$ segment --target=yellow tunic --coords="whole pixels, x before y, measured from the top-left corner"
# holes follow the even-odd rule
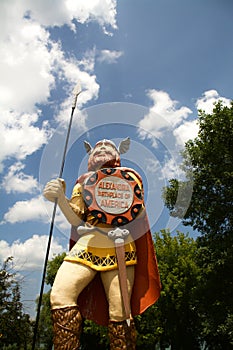
[[[69,202],[71,207],[76,214],[86,222],[94,226],[94,229],[86,232],[80,236],[77,242],[65,258],[66,261],[74,262],[78,262],[88,266],[97,271],[104,271],[116,269],[118,267],[115,246],[113,240],[107,236],[107,232],[113,228],[108,225],[100,224],[96,225],[96,219],[87,211],[82,195],[82,185],[78,183],[74,187],[71,198]],[[137,264],[136,251],[136,247],[131,235],[129,235],[125,241],[125,261],[127,266]]]

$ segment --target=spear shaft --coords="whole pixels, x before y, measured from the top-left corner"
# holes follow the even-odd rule
[[[38,330],[40,316],[40,312],[41,308],[45,281],[47,266],[50,250],[53,232],[56,213],[57,207],[57,198],[54,203],[53,211],[50,224],[50,227],[48,240],[46,252],[44,263],[41,286],[40,291],[38,302],[36,319],[34,329],[33,339],[32,346],[32,350],[35,350],[36,341]],[[65,143],[64,147],[62,160],[59,174],[59,178],[61,178],[63,173],[65,162],[68,145],[71,129],[73,119],[74,111],[76,107],[77,102],[77,98],[81,91],[80,87],[77,85],[74,90],[74,99],[72,105],[71,113]]]

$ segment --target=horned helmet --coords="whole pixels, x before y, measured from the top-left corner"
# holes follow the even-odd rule
[[[128,137],[121,141],[118,148],[112,140],[105,139],[98,141],[93,148],[88,141],[84,141],[84,145],[86,150],[89,155],[88,166],[88,171],[97,171],[98,169],[110,167],[112,168],[121,166],[120,155],[125,153],[128,151],[130,144],[130,138]]]

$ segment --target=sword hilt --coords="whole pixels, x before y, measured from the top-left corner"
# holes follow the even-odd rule
[[[125,229],[122,229],[118,227],[114,229],[109,231],[108,233],[108,237],[112,239],[118,244],[123,244],[125,240],[129,234],[130,233],[129,230]]]

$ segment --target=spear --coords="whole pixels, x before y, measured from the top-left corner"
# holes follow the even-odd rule
[[[57,200],[55,200],[53,210],[50,226],[49,235],[46,253],[45,257],[44,264],[42,279],[39,297],[37,311],[36,319],[34,329],[32,348],[32,350],[35,350],[36,340],[38,329],[40,315],[40,311],[41,307],[44,288],[46,273],[47,266],[49,255],[52,238],[53,231],[55,218],[57,207]],[[73,92],[73,99],[71,112],[69,124],[66,137],[63,154],[60,170],[59,174],[59,178],[61,178],[63,173],[65,162],[70,133],[72,124],[74,111],[76,107],[78,95],[81,93],[81,88],[79,84],[77,84],[74,89]]]

